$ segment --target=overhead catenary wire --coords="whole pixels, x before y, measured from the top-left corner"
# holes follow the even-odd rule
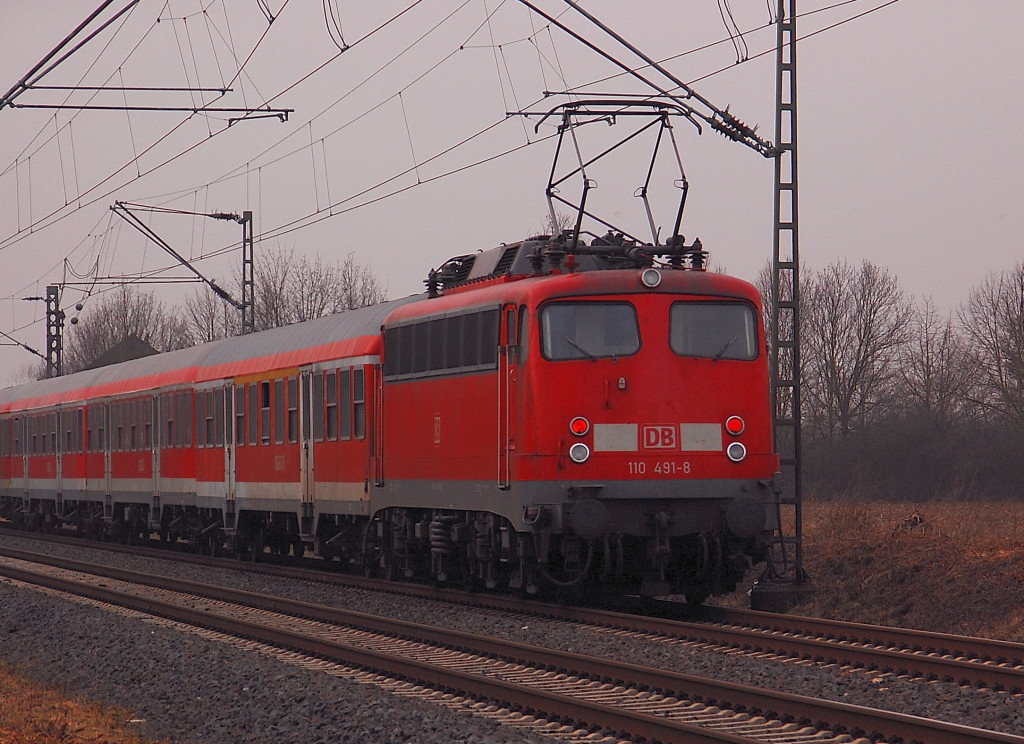
[[[181,120],[128,162],[116,167],[113,172],[79,194],[80,209],[108,199],[125,186],[162,168],[190,153],[228,131],[229,125],[198,141],[131,178],[102,191],[102,187],[113,179],[126,168],[155,150],[189,122],[190,117]],[[18,231],[13,235],[0,238],[0,251],[23,240],[29,234],[51,226],[65,217],[69,212],[62,206],[51,211],[24,227],[19,222]],[[416,0],[352,43],[349,48],[353,47],[376,35],[424,1]],[[264,100],[264,104],[268,105],[314,75],[340,56],[341,51],[316,68],[290,83],[273,96]],[[234,84],[266,35],[265,31],[227,85]],[[285,0],[279,16],[291,0]],[[466,0],[460,8],[472,1]]]
[[[408,175],[409,171],[404,171],[380,180],[373,186],[352,195],[334,199],[328,197],[326,207],[321,208],[318,202],[314,210],[303,217],[277,226],[272,226],[265,230],[262,236],[265,239],[290,233],[317,223],[324,219],[372,204],[404,192],[413,187],[451,176],[469,169],[519,151],[523,146],[519,146],[498,153],[491,157],[477,159],[470,163],[448,169],[435,175],[422,178],[417,173],[417,183],[412,186],[404,186],[390,189],[387,193],[375,195],[372,193],[395,183],[397,179]],[[434,156],[418,162],[414,154],[414,166],[412,170],[415,174],[417,168],[430,162],[435,158],[449,153],[460,146],[482,135],[502,122],[496,122],[495,124],[484,128]],[[204,143],[200,141],[181,151],[176,155],[138,174],[137,178],[152,172],[193,151]],[[108,190],[105,195],[83,202],[82,196],[87,196],[96,192],[90,190],[78,195],[77,202],[83,206],[97,202],[115,192],[117,187]],[[315,71],[296,81],[273,96],[264,100],[270,101],[275,100],[289,90],[317,72]],[[202,255],[198,260],[203,260],[237,248],[238,243]],[[320,142],[321,149],[325,148],[326,137],[312,138],[303,146],[313,148],[316,142]],[[135,163],[137,168],[141,157],[154,148],[155,144],[141,153],[133,153],[134,157],[125,164]],[[411,147],[412,135],[407,112],[403,112]],[[899,0],[891,0],[883,5],[866,11],[864,15]],[[557,46],[552,45],[554,56],[553,69],[557,64]],[[115,176],[118,170],[96,185],[101,186]],[[324,173],[328,174],[326,155],[324,155]],[[837,3],[836,5],[845,5],[860,0],[848,0],[844,3]],[[551,26],[547,24],[543,29],[551,35]],[[245,166],[245,173],[250,171],[251,159]],[[317,69],[321,69],[338,57],[336,56]],[[407,12],[419,2],[407,7],[402,13]],[[225,130],[217,130],[211,136],[217,136]],[[171,132],[176,130],[186,122],[180,122]],[[830,26],[830,28],[848,21],[844,20]],[[0,251],[8,245],[0,242]],[[387,24],[383,24],[371,33],[378,31]],[[240,70],[245,66],[244,63],[239,65]],[[540,56],[540,48],[535,45],[538,49],[538,56]],[[36,220],[32,220],[32,225],[37,224]],[[252,51],[246,59],[251,59]],[[237,71],[233,79],[238,79]],[[400,100],[404,110],[404,101]],[[256,165],[257,172],[261,166]],[[169,131],[166,136],[171,136]]]

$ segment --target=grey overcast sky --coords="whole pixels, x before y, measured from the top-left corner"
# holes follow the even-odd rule
[[[95,276],[184,276],[167,255],[109,210],[115,199],[188,212],[254,212],[257,249],[276,248],[341,260],[349,253],[376,273],[392,298],[421,291],[427,271],[449,258],[541,232],[547,212],[544,190],[554,151],[553,128],[506,112],[546,110],[567,99],[543,94],[570,90],[583,97],[651,92],[636,80],[514,0],[143,0],[38,81],[61,89],[23,91],[0,115],[0,331],[44,352],[45,305],[21,299],[62,283],[64,309],[96,301]],[[1018,0],[798,0],[798,123],[801,257],[812,270],[840,259],[873,262],[893,272],[909,296],[931,296],[942,311],[953,311],[985,277],[1023,260],[1024,83],[1024,4]],[[775,38],[767,0],[589,0],[580,4],[707,99],[774,138]],[[682,232],[711,250],[712,265],[752,281],[772,253],[773,163],[747,147],[678,120],[674,129],[690,189]],[[95,9],[101,0],[4,0],[0,10],[0,95],[12,87]],[[227,285],[240,264],[238,225],[181,214],[143,214],[148,225],[207,275]],[[645,177],[645,144],[592,170],[594,205],[638,235],[650,235],[641,202],[632,196]],[[532,1],[630,67],[641,62],[560,0]],[[270,116],[228,125],[229,113],[53,108],[86,105],[291,109],[286,123]],[[663,238],[674,217],[673,173],[659,167],[651,190]],[[0,385],[36,359],[20,348],[0,346]],[[167,303],[180,303],[195,284],[149,285]],[[141,88],[232,88],[222,98],[208,92],[119,90]],[[596,132],[583,146],[599,149],[610,132]],[[119,0],[99,17],[106,20],[130,3]]]

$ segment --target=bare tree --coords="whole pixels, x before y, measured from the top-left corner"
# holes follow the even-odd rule
[[[121,284],[96,302],[87,304],[78,324],[71,326],[64,343],[63,356],[64,373],[68,373],[96,366],[107,354],[131,341],[141,342],[159,353],[189,346],[194,342],[185,320],[167,309],[152,293],[140,291],[130,284]]]
[[[282,326],[380,302],[385,299],[386,292],[369,269],[357,264],[352,254],[348,254],[342,264],[329,263],[319,256],[312,259],[279,248],[260,253],[254,265],[254,329],[259,330]],[[239,312],[212,292],[206,286],[186,298],[189,326],[197,339],[205,341],[237,334],[240,330]],[[241,296],[240,281],[236,278],[233,292],[237,298]]]
[[[187,295],[185,299],[186,322],[196,343],[203,343],[230,336],[238,335],[241,331],[241,319],[239,310],[216,295],[205,283],[202,288]]]
[[[1000,418],[1018,424],[1024,423],[1024,261],[1011,270],[991,274],[972,291],[965,307],[960,309],[959,318],[970,340],[971,352],[981,372],[979,392],[975,399],[977,403]]]
[[[383,302],[386,297],[386,290],[367,267],[358,265],[355,261],[353,254],[349,253],[340,267],[335,287],[332,312],[340,312]]]
[[[896,279],[885,270],[865,260],[858,269],[841,260],[812,276],[803,289],[802,358],[806,410],[817,434],[826,439],[849,434],[854,428],[864,425],[890,394],[897,370],[898,351],[908,338],[907,324],[911,314],[911,306],[905,299]]]
[[[927,298],[921,306],[915,307],[911,318],[908,343],[901,347],[899,356],[901,377],[900,396],[907,413],[921,417],[927,424],[946,430],[952,425],[958,414],[963,413],[965,402],[971,399],[977,376],[976,369],[963,338],[949,316],[943,319],[939,315],[931,298]]]

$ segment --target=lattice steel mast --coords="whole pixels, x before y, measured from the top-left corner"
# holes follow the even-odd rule
[[[797,137],[796,14],[796,0],[777,0],[777,33],[774,238],[773,244],[771,341],[772,395],[775,445],[781,459],[782,491],[779,495],[779,526],[766,570],[751,595],[751,606],[756,609],[784,609],[815,590],[803,567],[801,461],[800,322]]]

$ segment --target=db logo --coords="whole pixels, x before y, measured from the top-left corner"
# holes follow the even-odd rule
[[[677,448],[677,432],[676,427],[668,425],[646,425],[642,427],[642,440],[644,449],[673,449]]]

